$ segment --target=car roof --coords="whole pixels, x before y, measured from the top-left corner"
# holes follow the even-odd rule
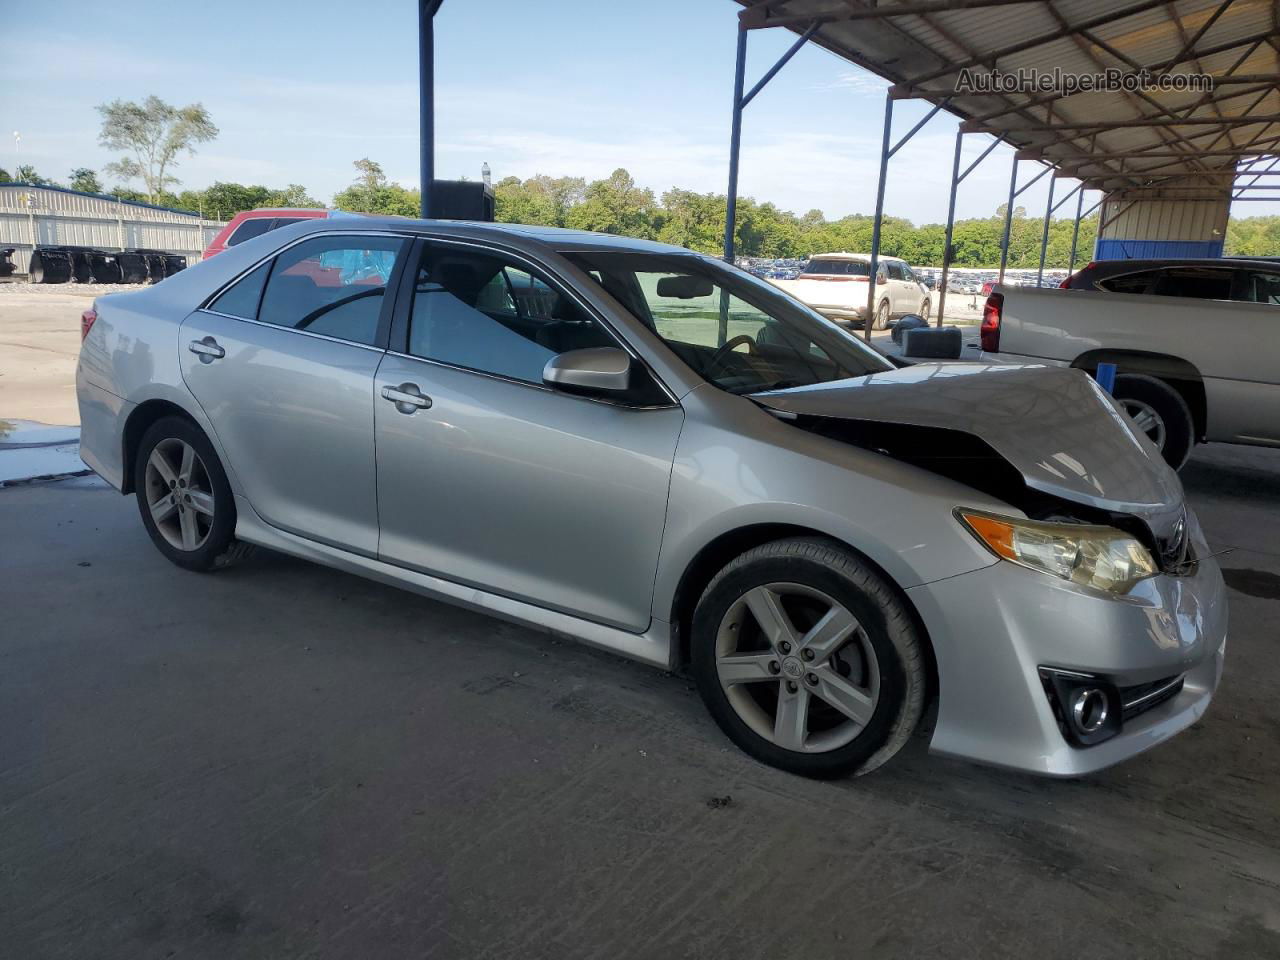
[[[1097,273],[1138,272],[1144,270],[1171,267],[1198,267],[1247,268],[1258,269],[1259,265],[1267,263],[1267,259],[1242,257],[1224,258],[1164,258],[1109,260],[1096,261],[1083,268],[1081,272]]]
[[[383,229],[398,232],[425,232],[477,239],[539,242],[560,253],[597,251],[639,252],[704,256],[683,247],[636,238],[549,226],[454,220],[426,220],[393,216],[352,214],[336,211],[334,216],[292,225],[286,229],[299,233],[360,229]]]

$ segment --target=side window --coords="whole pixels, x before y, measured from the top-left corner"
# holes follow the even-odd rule
[[[564,295],[543,278],[499,254],[433,243],[427,245],[417,270],[410,322],[408,351],[411,355],[473,370],[540,384],[545,363],[557,354],[581,348],[619,345],[615,339],[573,300]]]
[[[296,223],[301,222],[307,218],[291,217],[279,217],[272,220],[270,229],[273,230]]]
[[[1216,268],[1187,267],[1166,269],[1156,282],[1154,293],[1158,295],[1200,299],[1214,299],[1227,300],[1231,298],[1232,270]]]
[[[1143,294],[1150,293],[1154,282],[1159,274],[1154,271],[1145,271],[1118,276],[1099,281],[1097,285],[1104,290],[1112,292]]]
[[[375,345],[384,304],[386,288],[403,241],[389,236],[319,236],[288,248],[277,257],[262,298],[258,319],[265,322],[369,345]]]
[[[216,300],[211,303],[209,309],[222,314],[244,319],[256,319],[263,290],[271,265],[268,261],[249,273],[223,292]]]
[[[1249,273],[1247,275],[1246,289],[1252,295],[1245,298],[1253,302],[1280,305],[1280,274],[1262,273]]]
[[[257,217],[244,220],[226,241],[226,246],[230,247],[266,233],[272,228],[273,219],[268,217]]]

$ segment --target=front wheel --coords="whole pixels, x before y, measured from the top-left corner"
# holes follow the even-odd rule
[[[927,321],[931,320],[930,314],[931,304],[930,299],[926,298],[922,302],[919,315]]]
[[[1187,403],[1175,389],[1158,378],[1137,374],[1123,374],[1116,377],[1113,394],[1138,429],[1147,436],[1174,470],[1180,470],[1189,457],[1195,441],[1194,421]]]
[[[177,417],[165,417],[151,425],[140,440],[134,466],[134,485],[141,518],[154,544],[170,561],[186,569],[203,572],[225,567],[247,556],[252,548],[234,538],[236,519],[234,498],[219,459],[205,434],[191,421]]]
[[[746,552],[723,569],[708,586],[695,610],[691,639],[692,669],[702,697],[717,724],[740,748],[760,761],[803,776],[828,778],[869,772],[892,757],[906,742],[924,711],[926,676],[921,638],[902,601],[882,578],[851,552],[830,540],[799,538],[769,543]]]

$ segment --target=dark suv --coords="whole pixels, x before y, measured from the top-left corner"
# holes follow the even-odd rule
[[[1091,262],[1062,283],[1063,288],[1208,299],[1280,304],[1280,263],[1273,259],[1220,258],[1214,259],[1123,260]]]

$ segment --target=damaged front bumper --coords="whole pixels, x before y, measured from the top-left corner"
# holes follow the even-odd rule
[[[1158,575],[1141,582],[1127,595],[1112,597],[1003,562],[977,571],[907,590],[932,638],[939,674],[939,707],[931,749],[937,753],[1049,776],[1070,777],[1091,773],[1127,759],[1177,734],[1204,715],[1221,676],[1227,635],[1227,600],[1221,574],[1196,526],[1194,536],[1197,555],[1204,557],[1187,576]],[[1126,708],[1115,732],[1103,741],[1083,746],[1075,736],[1046,677],[1055,673],[1096,678],[1102,685],[1119,692]]]

